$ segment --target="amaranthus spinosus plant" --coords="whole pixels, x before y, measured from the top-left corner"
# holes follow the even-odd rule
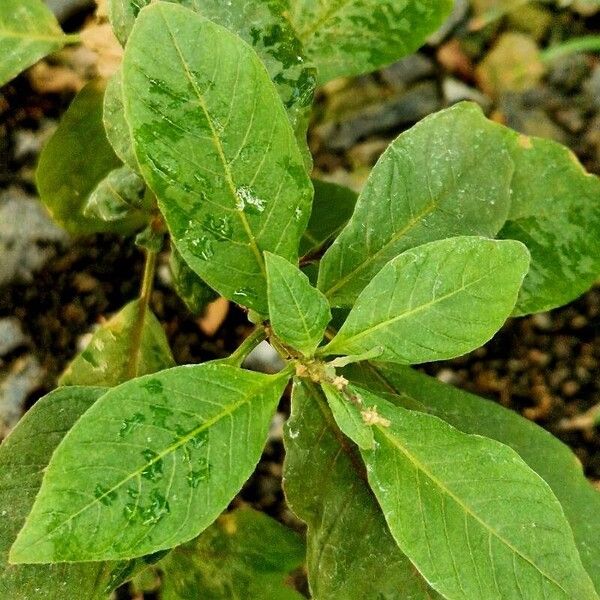
[[[565,148],[553,142],[523,136],[486,119],[477,106],[465,102],[433,115],[397,138],[378,161],[358,198],[349,190],[310,179],[311,161],[305,138],[315,84],[370,71],[414,50],[450,11],[449,0],[187,0],[179,3],[109,0],[112,25],[125,50],[122,68],[108,83],[92,82],[78,95],[41,156],[38,173],[39,194],[57,221],[75,234],[103,231],[135,233],[148,258],[140,296],[102,327],[63,375],[58,389],[37,402],[0,448],[2,598],[106,598],[115,587],[159,560],[163,599],[224,598],[301,598],[286,582],[287,573],[305,563],[314,599],[597,599],[600,588],[600,501],[568,449],[538,427],[499,406],[443,384],[408,366],[464,355],[489,340],[507,318],[547,310],[571,301],[592,285],[600,269],[600,185]],[[229,359],[175,367],[164,333],[148,307],[156,257],[169,237],[174,284],[194,311],[216,292],[247,309],[256,330]],[[285,493],[291,509],[308,524],[306,554],[298,537],[262,514],[243,509],[221,515],[257,465],[276,406],[291,380],[292,410],[285,432]],[[5,0],[0,10],[1,78],[5,81],[39,58],[76,38],[64,35],[39,1]],[[275,376],[251,372],[241,366],[251,349],[267,338],[286,364]]]

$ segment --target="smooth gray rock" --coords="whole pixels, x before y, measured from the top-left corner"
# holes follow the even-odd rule
[[[0,263],[0,287],[13,282],[27,283],[32,281],[34,272],[40,269],[46,261],[54,255],[57,247],[65,246],[69,238],[67,233],[52,222],[51,218],[37,199],[29,196],[17,188],[11,188],[0,193],[0,255],[3,259]]]

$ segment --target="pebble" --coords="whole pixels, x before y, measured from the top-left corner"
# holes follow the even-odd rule
[[[3,357],[19,348],[28,345],[30,341],[28,337],[24,333],[20,321],[14,317],[8,317],[6,318],[0,319],[0,357]]]

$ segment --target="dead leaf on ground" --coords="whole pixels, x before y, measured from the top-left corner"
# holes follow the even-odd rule
[[[229,311],[229,301],[224,298],[219,298],[209,304],[208,304],[202,317],[198,318],[196,321],[199,327],[204,334],[210,337],[214,336],[223,323]]]

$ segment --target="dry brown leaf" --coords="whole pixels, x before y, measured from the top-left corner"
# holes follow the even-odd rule
[[[223,323],[229,311],[229,301],[224,298],[219,298],[207,305],[204,315],[196,321],[199,327],[204,334],[210,337],[214,336]]]

